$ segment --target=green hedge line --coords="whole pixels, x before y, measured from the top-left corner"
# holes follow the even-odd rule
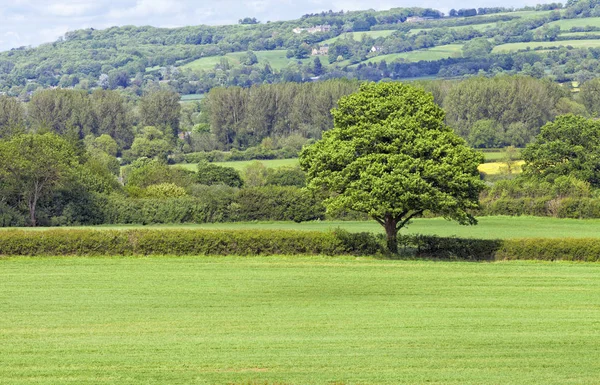
[[[350,234],[343,231],[323,232],[254,230],[230,231],[204,230],[166,230],[62,230],[36,231],[10,230],[0,232],[0,255],[21,256],[67,255],[76,256],[165,255],[273,255],[277,254],[288,255],[302,254],[347,255],[373,255],[381,251],[379,239],[371,234]]]
[[[9,230],[0,232],[0,256],[43,256],[48,255],[63,256],[183,255],[385,255],[383,236],[367,233],[350,233],[340,230],[329,232],[251,230],[233,231],[201,230],[60,230],[38,231]],[[540,260],[553,261],[560,260],[593,262],[600,261],[600,239],[521,239],[499,240],[463,239],[416,235],[412,236],[402,236],[400,240],[401,256],[447,260],[485,261],[504,260]]]
[[[600,261],[600,239],[591,238],[521,239],[494,240],[448,238],[416,235],[418,236],[406,236],[402,238],[404,250],[412,251],[416,257],[450,260],[484,261],[511,260],[578,261],[595,262]]]
[[[481,201],[481,208],[477,215],[485,216],[489,215],[493,216],[498,215],[517,216],[522,215],[555,217],[558,218],[587,219],[600,218],[600,199],[596,198],[558,198],[546,197],[532,198],[527,197],[523,198],[503,198],[492,200],[485,199]]]

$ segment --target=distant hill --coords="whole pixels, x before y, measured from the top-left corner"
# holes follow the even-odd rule
[[[53,87],[122,89],[140,95],[145,89],[167,84],[182,94],[201,94],[217,86],[240,86],[287,81],[304,81],[344,77],[376,81],[384,79],[452,78],[481,73],[522,73],[540,78],[545,77],[568,84],[572,81],[583,82],[596,76],[600,68],[600,0],[568,1],[568,6],[553,3],[515,10],[502,7],[452,10],[448,16],[434,9],[414,8],[397,8],[385,11],[328,12],[304,16],[295,20],[271,23],[218,26],[197,26],[171,29],[129,26],[99,30],[89,29],[70,32],[57,41],[34,48],[23,47],[0,53],[0,92],[27,100],[36,89]]]

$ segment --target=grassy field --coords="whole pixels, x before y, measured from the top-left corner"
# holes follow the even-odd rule
[[[298,161],[297,157],[292,159],[284,159],[262,160],[258,161],[261,163],[267,168],[292,167],[298,165]],[[252,160],[253,161],[241,161],[219,162],[215,162],[212,164],[228,167],[234,168],[239,171],[243,171],[246,167],[256,161]],[[197,164],[177,164],[172,167],[177,167],[184,168],[189,170],[196,171],[197,169]]]
[[[597,358],[600,344],[600,264],[539,263],[475,263],[384,261],[366,259],[310,257],[199,257],[177,258],[154,257],[150,258],[12,258],[0,260],[0,302],[2,306],[0,383],[13,385],[30,384],[482,384],[597,384],[600,362]]]
[[[189,102],[200,101],[205,98],[205,94],[191,94],[187,95],[181,95],[181,101],[182,103]]]
[[[596,31],[594,32],[564,32],[560,33],[560,37],[565,37],[567,38],[572,37],[591,36],[595,37],[600,36],[600,31]]]
[[[596,27],[600,27],[600,17],[592,17],[588,18],[584,18],[568,19],[554,21],[547,24],[547,25],[552,26],[558,25],[562,31],[568,31],[572,29],[570,28],[577,27],[584,27],[589,26]]]
[[[441,218],[423,219],[416,219],[406,228],[401,231],[402,234],[423,234],[443,236],[455,236],[463,238],[492,239],[537,238],[600,238],[600,220],[561,219],[545,217],[518,217],[496,216],[494,217],[480,217],[478,226],[461,226],[454,222],[447,221]],[[279,230],[328,231],[340,228],[353,232],[369,232],[384,233],[383,227],[373,221],[316,221],[303,223],[285,222],[268,222],[222,223],[178,225],[162,225],[146,226],[140,225],[102,226],[92,227],[99,230],[120,229],[212,229],[241,230],[256,229]],[[29,231],[43,231],[56,228],[23,228]],[[71,227],[69,229],[88,229],[91,227]],[[0,228],[0,232],[11,229]]]
[[[366,64],[370,62],[374,63],[378,63],[384,60],[388,63],[398,59],[403,59],[409,62],[426,61],[433,61],[451,57],[458,57],[462,56],[462,44],[448,44],[427,49],[391,54],[376,56],[360,63]]]
[[[487,16],[491,17],[504,15],[505,16],[516,16],[522,18],[535,18],[541,16],[545,16],[549,15],[549,14],[554,11],[520,11],[516,12],[510,12],[500,13],[490,14]]]
[[[481,24],[468,25],[460,26],[444,27],[451,30],[461,30],[465,29],[472,28],[479,31],[483,31],[492,27],[496,25],[498,23],[483,23]],[[422,28],[418,29],[411,29],[409,33],[410,34],[416,34],[422,31],[429,31],[434,28]]]
[[[219,64],[222,58],[226,58],[229,62],[231,66],[239,66],[241,58],[247,53],[243,52],[233,52],[235,53],[230,53],[223,56],[213,56],[199,59],[185,65],[181,68],[189,68],[193,70],[209,70],[214,68],[216,64]],[[286,67],[291,62],[298,62],[298,59],[290,59],[286,58],[287,50],[275,50],[271,51],[254,51],[260,64],[264,64],[269,63],[273,69],[280,70]],[[303,62],[314,60],[315,59],[309,58],[307,59],[299,60]],[[327,64],[325,59],[323,64]]]
[[[600,39],[589,39],[587,40],[569,40],[549,42],[533,42],[511,43],[504,44],[494,47],[493,53],[510,52],[522,50],[529,48],[533,50],[538,47],[546,48],[550,48],[564,46],[571,46],[575,48],[589,48],[600,47]]]
[[[348,33],[344,33],[336,37],[320,42],[319,45],[327,45],[332,44],[340,39],[351,38],[355,40],[361,40],[364,34],[369,37],[375,39],[382,37],[387,37],[393,34],[397,30],[380,30],[376,31],[368,31]]]
[[[503,152],[492,153],[484,153],[487,163],[481,165],[480,170],[490,174],[496,174],[500,173],[505,165],[501,162],[492,162],[495,161],[500,161],[504,156]],[[263,164],[267,168],[293,167],[298,165],[298,159],[276,159],[272,160],[263,160],[257,161]],[[221,166],[232,167],[239,171],[243,171],[246,167],[256,161],[242,161],[220,162],[215,162],[213,163]],[[177,167],[184,168],[188,170],[196,171],[198,165],[194,164],[177,164],[172,167]]]

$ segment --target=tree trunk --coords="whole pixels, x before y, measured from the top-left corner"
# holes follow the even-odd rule
[[[398,254],[397,232],[398,234],[397,224],[397,220],[387,213],[384,220],[384,226],[387,236],[387,243],[388,251],[393,254]]]
[[[36,227],[36,223],[35,214],[36,207],[35,203],[29,202],[30,221],[32,227]]]

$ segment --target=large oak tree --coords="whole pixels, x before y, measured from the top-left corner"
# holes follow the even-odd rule
[[[301,166],[307,172],[309,188],[330,193],[324,203],[329,211],[348,209],[366,213],[383,226],[387,232],[388,247],[391,252],[397,252],[397,234],[410,220],[426,211],[430,211],[463,224],[475,224],[476,220],[469,211],[477,207],[479,194],[483,187],[477,168],[483,160],[482,155],[473,150],[444,123],[444,111],[433,102],[433,96],[420,89],[401,83],[364,84],[359,92],[342,98],[332,112],[334,117],[334,128],[323,135],[323,139],[304,149],[300,157]]]

